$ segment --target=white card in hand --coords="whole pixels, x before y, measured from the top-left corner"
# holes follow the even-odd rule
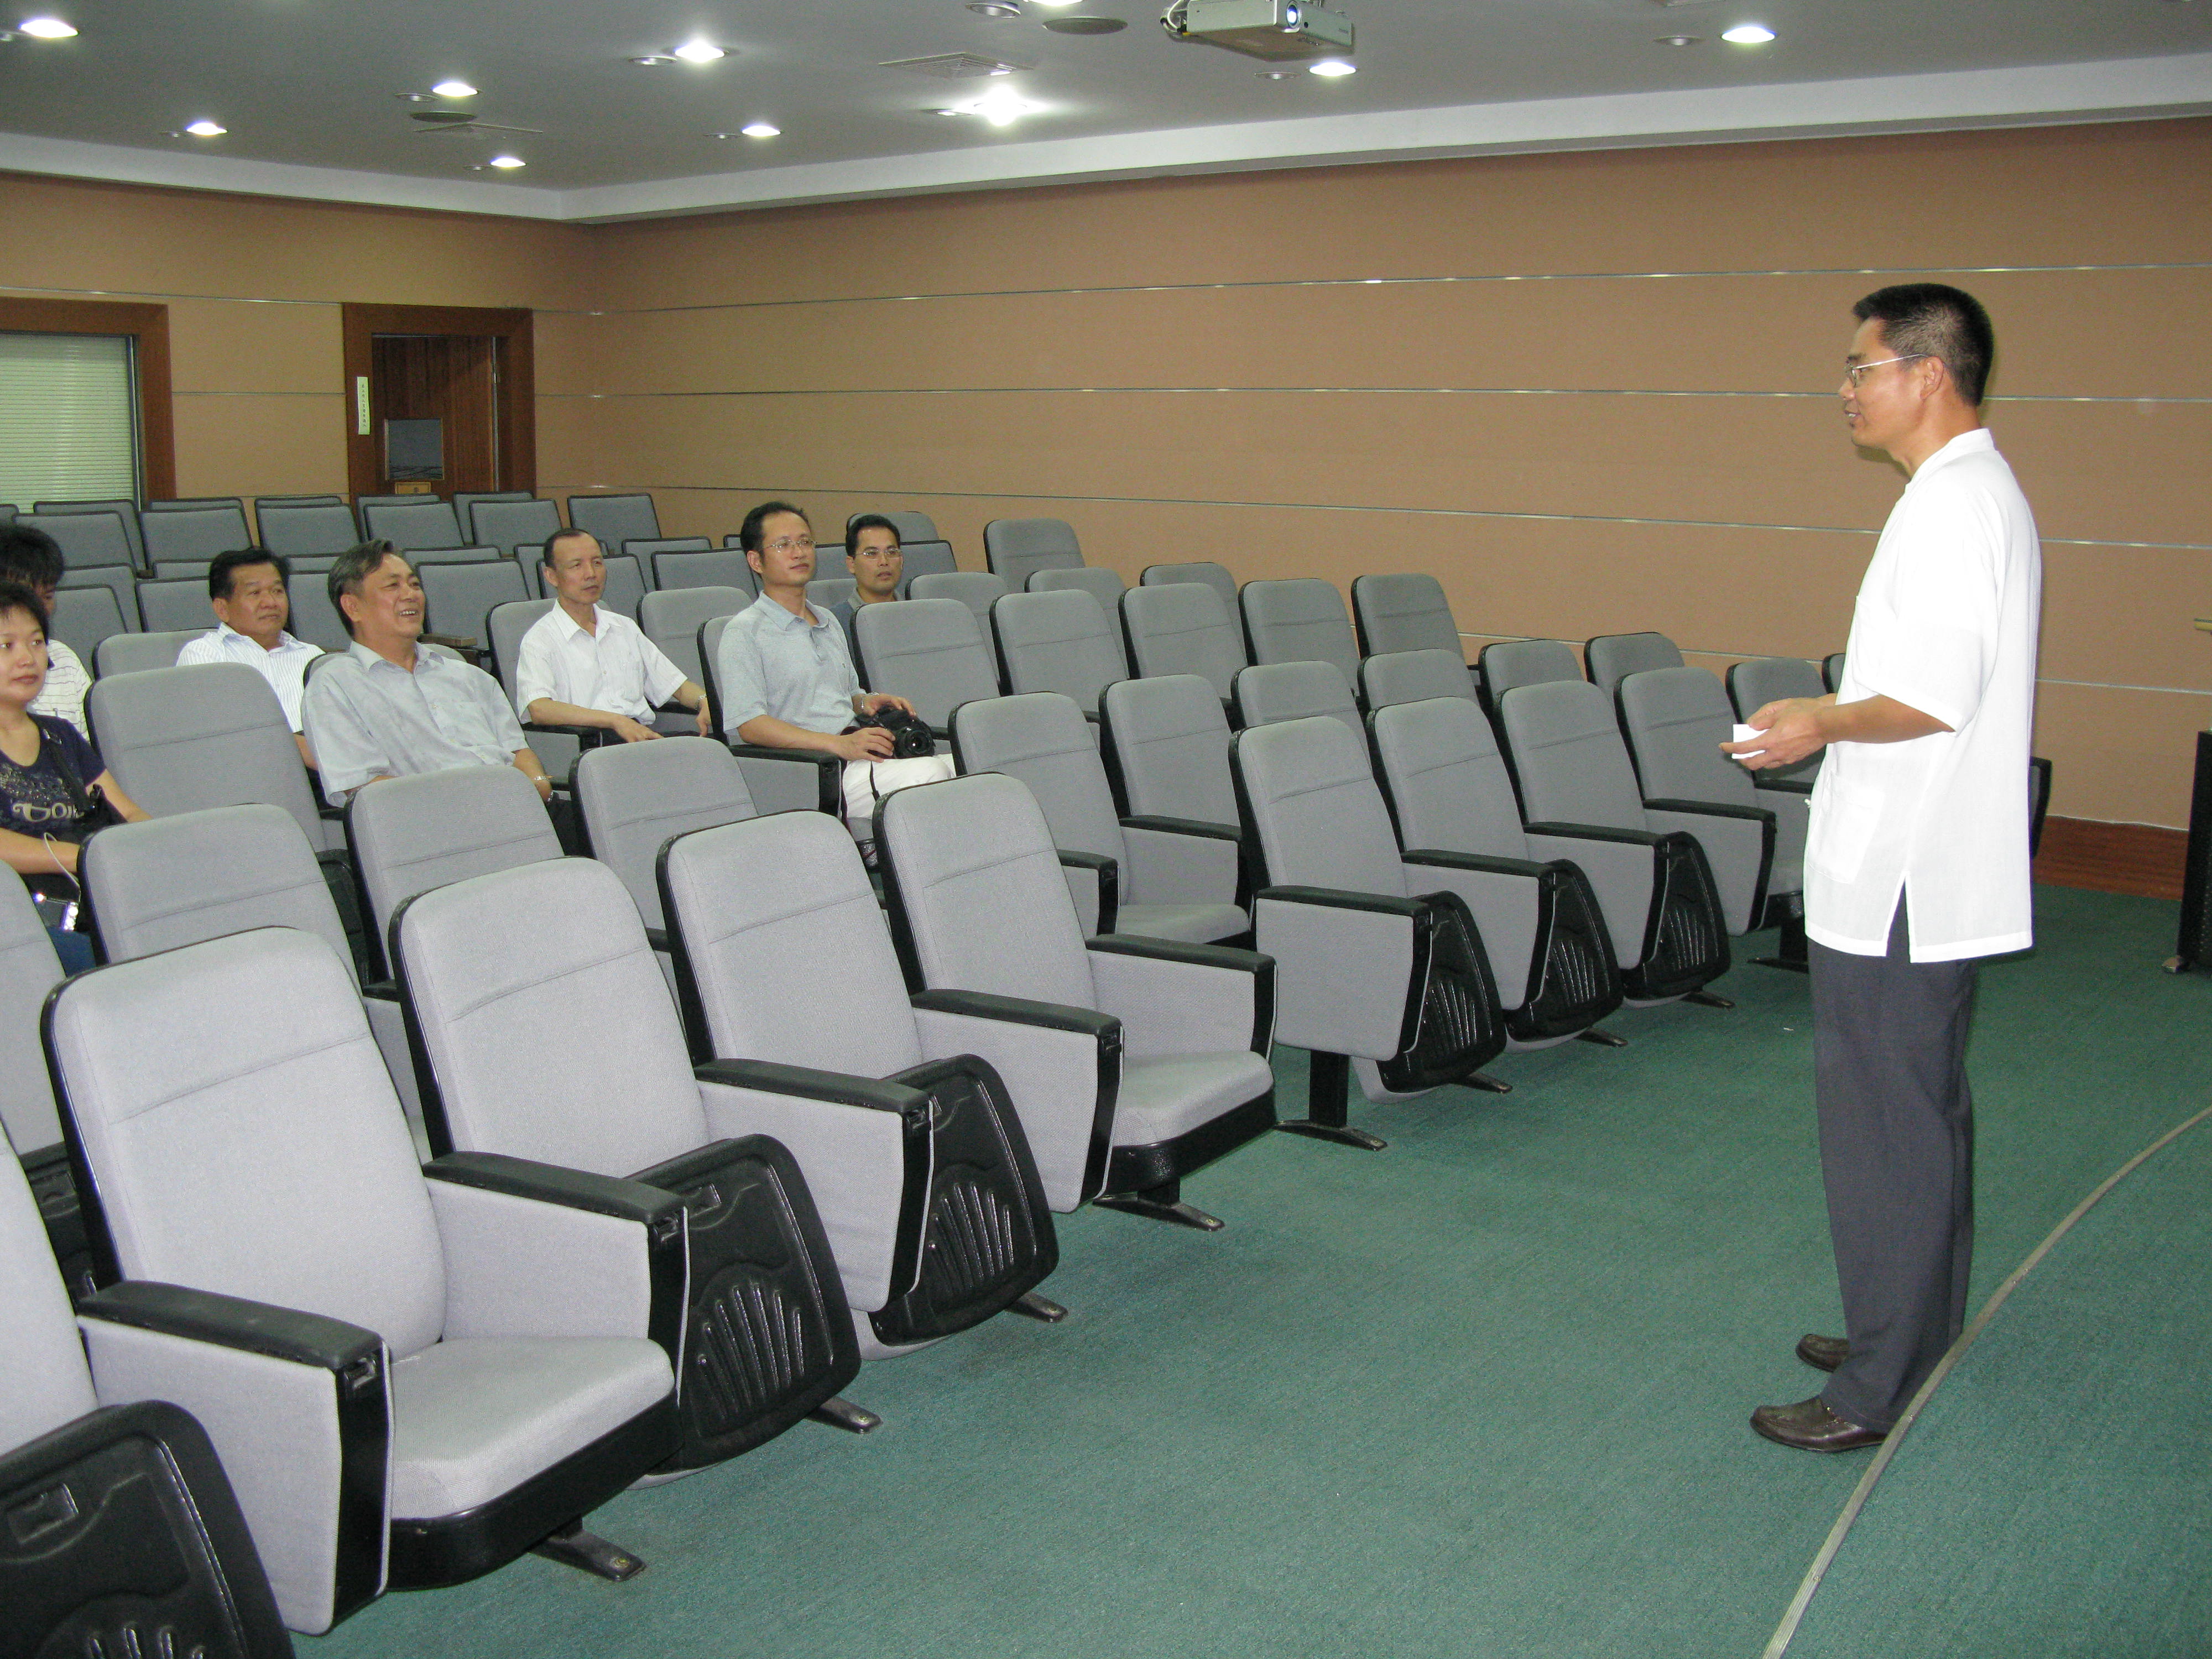
[[[1730,742],[1741,743],[1756,739],[1763,736],[1763,729],[1740,723],[1734,725]],[[1740,761],[1748,759],[1753,755],[1763,753],[1764,750],[1737,753],[1730,757]]]

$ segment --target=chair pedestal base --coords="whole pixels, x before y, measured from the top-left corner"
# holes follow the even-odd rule
[[[809,1419],[852,1433],[865,1435],[882,1425],[880,1416],[840,1396],[833,1396],[808,1413]]]
[[[1809,973],[1808,949],[1803,915],[1801,906],[1795,914],[1785,915],[1779,925],[1778,947],[1775,955],[1753,958],[1754,963],[1772,969],[1801,973]]]
[[[1363,1150],[1379,1151],[1388,1146],[1385,1139],[1348,1124],[1347,1101],[1351,1074],[1348,1056],[1315,1051],[1310,1053],[1309,1115],[1304,1119],[1279,1121],[1275,1127],[1279,1131]]]
[[[1179,1181],[1172,1181],[1138,1192],[1103,1194],[1093,1201],[1097,1206],[1209,1232],[1222,1230],[1224,1222],[1181,1200]]]
[[[1686,994],[1683,999],[1686,1002],[1705,1007],[1724,1010],[1734,1009],[1736,1005],[1732,1000],[1709,991],[1698,990]]]
[[[633,1553],[583,1529],[580,1519],[568,1523],[533,1547],[531,1553],[612,1582],[625,1582],[646,1569],[646,1562]]]
[[[1576,1034],[1575,1040],[1599,1046],[1615,1048],[1629,1047],[1628,1040],[1615,1034],[1593,1027]]]
[[[1066,1319],[1068,1310],[1063,1306],[1031,1291],[1024,1293],[1007,1306],[1005,1310],[1047,1323],[1058,1323]]]

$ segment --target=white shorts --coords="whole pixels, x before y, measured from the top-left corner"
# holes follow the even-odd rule
[[[957,775],[955,762],[949,754],[886,760],[848,762],[842,772],[842,789],[845,820],[854,838],[865,846],[873,842],[872,817],[876,802],[882,797],[912,786],[946,780]]]

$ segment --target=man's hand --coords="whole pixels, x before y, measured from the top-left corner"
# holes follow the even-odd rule
[[[658,732],[630,718],[617,714],[612,717],[610,723],[611,728],[626,743],[650,740],[661,736]]]
[[[1795,763],[1824,746],[1829,739],[1821,729],[1820,715],[1832,699],[1782,699],[1761,707],[1744,722],[1759,730],[1760,735],[1741,743],[1725,742],[1720,744],[1721,750],[1753,771]]]
[[[894,694],[866,694],[860,699],[860,711],[864,714],[875,714],[886,708],[895,708],[912,715],[918,712],[908,700]]]
[[[840,735],[835,740],[834,752],[848,761],[870,761],[892,758],[895,748],[895,738],[890,732],[881,727],[861,727],[851,732]]]
[[[717,735],[714,728],[714,721],[709,706],[702,701],[696,709],[696,724],[699,735],[705,738],[713,738]]]

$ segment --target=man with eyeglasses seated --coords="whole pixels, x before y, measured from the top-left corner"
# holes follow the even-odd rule
[[[753,507],[740,526],[739,544],[761,586],[758,600],[732,620],[723,633],[716,661],[725,738],[757,745],[834,754],[844,761],[844,815],[857,840],[872,842],[873,802],[896,789],[955,775],[951,757],[935,755],[895,759],[893,734],[879,726],[854,726],[855,717],[893,708],[914,714],[911,703],[893,695],[862,692],[844,630],[836,617],[811,608],[805,590],[815,572],[816,550],[809,521],[801,508],[773,500]]]
[[[516,656],[516,702],[524,720],[540,725],[607,727],[628,743],[659,737],[651,725],[657,706],[672,701],[695,711],[701,736],[713,734],[704,693],[627,617],[599,605],[607,579],[602,544],[587,532],[571,529],[556,533],[544,545],[541,569],[556,605],[523,635]]]
[[[852,597],[830,607],[830,612],[842,624],[854,662],[859,659],[855,617],[859,608],[866,605],[896,601],[902,569],[902,550],[898,529],[888,517],[876,513],[860,515],[848,523],[844,559],[856,586]]]

